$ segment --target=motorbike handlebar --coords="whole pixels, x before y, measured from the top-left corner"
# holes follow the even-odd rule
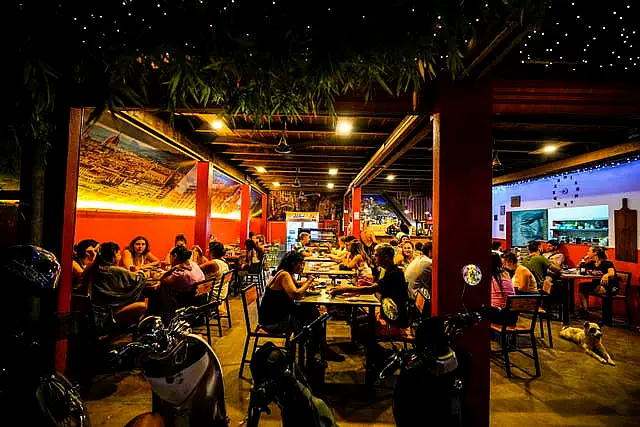
[[[314,320],[310,323],[303,327],[301,331],[296,335],[294,337],[290,342],[290,344],[296,344],[302,339],[307,337],[316,325],[326,322],[330,316],[327,312]]]

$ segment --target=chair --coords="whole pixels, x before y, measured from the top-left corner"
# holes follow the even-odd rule
[[[518,352],[534,360],[535,370],[535,377],[540,377],[540,367],[535,334],[535,329],[541,301],[541,296],[533,294],[531,295],[520,295],[508,296],[505,310],[510,311],[518,312],[518,320],[515,326],[511,326],[491,323],[491,330],[499,334],[501,349],[497,351],[492,351],[493,354],[500,353],[504,359],[507,377],[511,378],[511,365],[509,353],[514,352]],[[523,350],[518,348],[517,338],[522,335],[528,335],[531,343],[532,355]],[[529,318],[523,318],[521,314],[527,314],[532,316]],[[512,337],[514,342],[511,342]]]
[[[219,286],[215,286],[215,279],[208,279],[213,280],[207,294],[207,303],[218,302],[212,309],[205,314],[205,324],[207,331],[208,342],[211,343],[211,335],[210,330],[211,326],[218,327],[219,337],[222,337],[222,319],[227,319],[228,327],[232,327],[229,303],[230,283],[234,275],[234,270],[230,270],[222,275]],[[221,314],[219,308],[223,303],[225,304],[226,314]],[[222,299],[222,290],[227,286],[227,293]],[[216,323],[211,323],[213,319]]]
[[[260,324],[258,324],[254,327],[252,326],[249,313],[249,306],[255,301],[257,301],[257,296],[256,283],[252,283],[240,290],[243,307],[246,329],[247,333],[238,377],[243,378],[243,370],[246,363],[250,363],[252,359],[247,359],[247,354],[250,342],[253,338],[254,341],[251,354],[251,358],[257,349],[259,339],[263,338],[280,339],[285,340],[284,348],[288,348],[291,332],[281,333],[273,333],[263,330]],[[255,289],[255,293],[249,292]]]
[[[616,273],[619,283],[620,288],[618,293],[612,296],[609,292],[602,294],[591,292],[587,295],[601,299],[602,321],[608,326],[612,326],[613,308],[613,302],[616,300],[624,300],[626,308],[626,315],[629,325],[633,325],[633,320],[630,301],[629,289],[631,286],[631,273],[627,272],[617,271]]]
[[[546,323],[549,340],[549,347],[553,349],[553,342],[551,326],[551,322],[553,315],[546,309],[542,307],[542,303],[548,300],[548,295],[541,295],[541,305],[538,309],[538,313],[539,325],[541,337],[543,340],[545,337],[544,326],[544,322],[546,319]],[[546,307],[549,308],[551,304],[546,304]]]
[[[405,347],[409,344],[415,344],[415,329],[424,318],[430,316],[430,297],[423,289],[419,289],[416,294],[415,303],[409,305],[408,309],[410,324],[409,328],[394,328],[382,319],[379,320],[383,327],[376,329],[378,342],[402,342]]]
[[[239,283],[240,288],[243,288],[251,284],[256,284],[256,290],[258,294],[257,303],[260,304],[265,288],[266,284],[264,267],[265,265],[265,257],[260,261],[260,262],[256,272],[242,272],[245,274],[239,275],[242,279]]]

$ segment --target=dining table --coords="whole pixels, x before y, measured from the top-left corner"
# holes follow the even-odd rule
[[[374,337],[376,333],[376,308],[381,306],[380,300],[373,294],[362,294],[345,292],[337,295],[331,295],[329,291],[333,286],[321,281],[319,285],[314,287],[307,291],[304,297],[296,301],[297,304],[308,304],[316,306],[334,306],[348,308],[365,308],[367,311],[367,334],[373,339],[367,340],[369,346],[364,350],[366,351],[365,372],[365,387],[369,389],[372,388],[375,382],[375,372],[373,372],[372,359],[371,354],[373,354],[371,346],[375,343]],[[347,280],[343,279],[337,281],[336,285],[354,286]]]
[[[304,263],[304,267],[302,275],[324,275],[330,277],[349,277],[355,275],[356,271],[352,269],[341,269],[339,264],[332,262],[310,261]]]
[[[575,311],[575,280],[592,280],[602,278],[598,275],[580,273],[579,269],[574,268],[572,269],[568,269],[562,270],[559,277],[562,279],[563,285],[563,297],[562,320],[564,325],[569,325],[570,319],[570,315],[573,315]]]

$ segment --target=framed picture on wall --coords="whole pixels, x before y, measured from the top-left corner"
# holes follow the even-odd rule
[[[494,215],[493,218],[494,221],[497,221],[498,219],[498,215]]]
[[[504,216],[506,211],[506,209],[505,205],[501,205],[500,208],[500,216]]]
[[[499,231],[502,231],[500,232],[504,231],[504,224],[499,224]]]
[[[521,205],[521,197],[519,196],[514,196],[512,197],[511,198],[511,202],[510,206],[513,207],[520,207]]]

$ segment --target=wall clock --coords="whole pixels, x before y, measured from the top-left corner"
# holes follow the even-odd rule
[[[570,175],[563,175],[563,176],[554,178],[553,183],[552,194],[554,203],[554,207],[569,207],[573,206],[580,193],[580,186],[578,180]]]

